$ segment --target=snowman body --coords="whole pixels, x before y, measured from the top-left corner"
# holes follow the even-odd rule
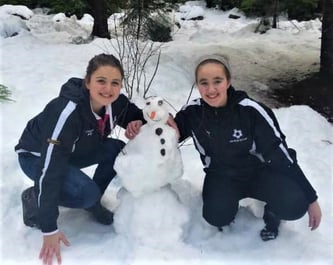
[[[169,114],[164,103],[160,105],[163,100],[158,97],[149,99],[150,104],[143,109],[145,119],[147,120],[147,123],[141,127],[138,135],[127,143],[123,150],[116,159],[114,167],[121,182],[123,187],[134,196],[137,197],[148,192],[156,191],[167,184],[173,182],[182,176],[183,172],[183,165],[180,152],[178,148],[178,141],[175,129],[166,124]],[[151,111],[155,113],[154,120],[150,117]]]
[[[147,104],[143,110],[147,123],[141,127],[138,135],[127,143],[123,150],[116,159],[114,167],[116,171],[122,187],[118,194],[120,203],[114,214],[114,226],[117,233],[125,235],[133,240],[137,240],[141,242],[156,244],[171,243],[181,239],[183,232],[183,227],[189,218],[189,214],[186,208],[179,200],[178,196],[171,188],[171,184],[181,177],[183,173],[183,166],[180,152],[178,148],[177,132],[166,123],[169,115],[161,98],[156,97],[148,99]]]

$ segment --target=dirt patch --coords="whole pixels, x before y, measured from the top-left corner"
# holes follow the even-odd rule
[[[321,78],[319,74],[313,74],[306,77],[300,81],[292,80],[281,83],[278,88],[274,88],[273,93],[274,98],[283,106],[300,105],[308,105],[322,115],[331,123],[333,123],[333,80],[330,80]]]

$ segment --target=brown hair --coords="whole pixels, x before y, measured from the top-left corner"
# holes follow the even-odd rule
[[[93,57],[89,62],[86,70],[86,74],[85,78],[86,82],[90,82],[91,75],[100,67],[103,66],[111,66],[117,68],[120,72],[123,79],[124,77],[124,71],[122,66],[120,62],[114,55],[102,53]]]

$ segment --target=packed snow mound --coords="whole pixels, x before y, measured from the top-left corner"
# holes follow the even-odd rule
[[[23,19],[29,19],[34,15],[33,11],[26,7],[27,6],[19,5],[3,5],[1,6],[0,7],[0,16],[1,18],[5,17],[9,15],[14,15],[22,18]]]
[[[2,38],[6,38],[15,36],[23,32],[29,31],[29,29],[26,24],[24,20],[23,20],[19,17],[12,15],[10,15],[5,18],[7,19],[0,19],[0,35]]]
[[[29,31],[29,29],[26,24],[26,21],[32,17],[33,13],[30,9],[25,6],[6,5],[2,5],[1,7],[0,5],[0,35],[2,38],[6,38],[15,36],[23,32]]]
[[[27,23],[33,35],[48,42],[57,43],[63,43],[63,42],[79,44],[83,43],[87,43],[90,39],[90,35],[91,31],[83,24],[80,24],[75,15],[70,17],[66,17],[62,12],[53,16],[54,17],[43,14],[37,14],[32,17]]]
[[[120,192],[119,199],[121,202],[120,206],[116,209],[114,217],[114,224],[115,230],[118,234],[125,235],[132,242],[134,241],[153,246],[171,245],[175,242],[182,241],[184,236],[184,229],[185,225],[189,220],[189,211],[179,200],[177,194],[168,187],[164,187],[157,191],[148,193],[136,199],[132,194],[123,190]],[[158,178],[158,172],[156,172],[156,178]]]

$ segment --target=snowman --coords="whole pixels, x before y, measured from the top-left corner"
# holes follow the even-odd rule
[[[117,173],[117,177],[122,187],[118,193],[118,197],[120,202],[114,214],[114,226],[117,233],[124,235],[130,238],[132,242],[136,240],[141,243],[152,244],[152,245],[171,244],[182,239],[184,226],[188,222],[189,214],[184,205],[180,202],[178,197],[172,188],[172,184],[179,180],[183,173],[183,165],[180,152],[178,148],[178,141],[175,129],[166,124],[170,114],[163,99],[159,97],[152,97],[146,100],[146,104],[143,110],[144,117],[147,123],[141,127],[138,135],[127,143],[123,150],[116,159],[114,167]]]

